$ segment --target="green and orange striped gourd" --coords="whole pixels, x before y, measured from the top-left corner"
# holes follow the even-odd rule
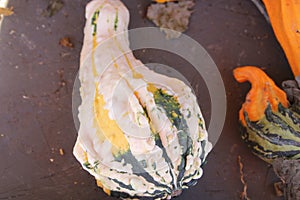
[[[285,92],[276,86],[273,80],[272,80],[259,68],[251,66],[244,67],[241,67],[234,70],[234,77],[239,82],[244,82],[249,81],[251,84],[251,89],[248,93],[245,101],[242,106],[239,113],[239,117],[242,128],[242,138],[251,148],[254,153],[267,162],[272,163],[276,158],[296,159],[300,158],[300,114],[297,106],[290,106]]]

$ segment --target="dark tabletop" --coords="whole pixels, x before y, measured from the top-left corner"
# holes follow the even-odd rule
[[[14,7],[15,14],[5,18],[1,28],[0,43],[0,199],[86,199],[90,200],[103,199],[112,199],[104,194],[96,185],[93,177],[83,170],[72,154],[72,149],[76,139],[77,135],[72,116],[72,93],[73,83],[79,67],[79,55],[83,40],[84,10],[87,0],[64,0],[64,8],[51,18],[45,17],[41,14],[47,6],[47,0],[13,0],[8,5]],[[241,183],[237,158],[240,154],[244,167],[245,179],[248,185],[248,194],[251,199],[279,199],[274,194],[273,183],[277,180],[270,166],[253,155],[240,138],[238,123],[238,111],[249,88],[249,84],[239,84],[233,79],[232,71],[236,66],[245,65],[256,65],[264,68],[267,73],[279,84],[286,79],[291,79],[292,75],[283,52],[274,35],[271,28],[250,0],[198,0],[191,20],[190,27],[186,34],[192,37],[205,47],[217,65],[223,78],[227,95],[227,113],[225,125],[221,137],[207,159],[208,163],[204,167],[204,174],[196,186],[184,192],[178,199],[209,199],[213,200],[228,199],[238,199],[243,187]],[[201,79],[195,78],[186,68],[183,60],[175,59],[170,54],[165,56],[152,50],[147,50],[143,52],[136,52],[136,56],[144,62],[158,62],[172,66],[184,74],[194,88],[205,117],[208,121],[210,114],[210,104],[207,90]],[[150,0],[123,0],[130,10],[131,18],[130,28],[153,26],[145,17],[145,10]],[[59,40],[64,37],[69,37],[74,44],[74,48],[63,47],[59,45]],[[64,153],[60,155],[60,148]]]

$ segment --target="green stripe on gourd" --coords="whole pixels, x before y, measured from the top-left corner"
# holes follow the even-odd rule
[[[92,19],[91,20],[91,24],[93,28],[93,30],[92,34],[94,37],[97,33],[97,22],[100,12],[100,10],[96,10],[93,15]]]
[[[114,22],[114,30],[117,31],[118,25],[118,19],[119,21],[118,16],[118,11],[117,9],[116,14]]]
[[[125,164],[129,164],[132,166],[132,170],[134,173],[138,173],[141,176],[147,181],[151,183],[152,183],[158,187],[160,187],[164,188],[169,191],[171,191],[171,188],[166,185],[164,185],[160,183],[153,179],[153,177],[147,172],[146,172],[144,168],[141,164],[134,156],[130,150],[129,151],[123,154],[122,154],[115,158],[115,161],[122,162],[123,158],[125,162]]]
[[[300,158],[300,148],[299,125],[297,126],[298,122],[294,123],[292,118],[290,118],[291,114],[300,118],[299,114],[285,108],[279,103],[279,112],[273,113],[270,106],[268,106],[265,112],[265,117],[259,121],[255,122],[250,121],[246,113],[245,112],[245,118],[248,126],[244,127],[243,126],[242,137],[249,146],[253,149],[254,153],[263,159],[269,162],[274,159],[281,157],[292,159],[296,159]]]
[[[177,128],[178,132],[177,134],[182,153],[182,158],[177,170],[179,171],[179,173],[177,179],[177,187],[181,188],[182,184],[181,185],[181,181],[184,175],[185,167],[186,163],[185,159],[187,155],[191,154],[192,150],[192,141],[189,135],[190,135],[188,126],[185,119],[180,111],[181,106],[180,105],[176,97],[173,96],[168,94],[163,90],[162,89],[158,89],[153,93],[154,97],[155,103],[162,108],[165,112],[167,116],[174,126]]]

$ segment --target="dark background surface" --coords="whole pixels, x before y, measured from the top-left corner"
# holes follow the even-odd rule
[[[44,17],[40,14],[46,8],[48,0],[13,0],[8,5],[14,7],[15,14],[4,19],[0,36],[0,199],[112,199],[104,194],[96,185],[93,177],[83,170],[72,154],[72,149],[77,136],[72,117],[72,88],[79,66],[79,56],[83,38],[84,10],[87,1],[73,0],[64,0],[65,5],[63,9],[51,18]],[[196,186],[184,192],[178,199],[209,199],[213,200],[226,199],[238,199],[243,188],[240,178],[237,156],[240,155],[244,164],[245,179],[248,184],[248,194],[251,199],[281,199],[274,196],[273,183],[277,180],[270,166],[254,156],[242,141],[239,134],[238,125],[238,112],[250,84],[239,84],[233,79],[232,70],[238,65],[256,65],[264,68],[267,73],[279,84],[286,79],[291,79],[292,75],[283,52],[275,38],[271,28],[250,0],[198,0],[191,20],[190,27],[186,34],[192,37],[204,46],[216,63],[223,78],[227,94],[227,116],[223,132],[217,144],[208,157],[208,162],[204,167],[204,175]],[[208,93],[200,78],[195,76],[185,66],[184,61],[179,60],[172,55],[163,56],[152,49],[144,52],[136,51],[136,56],[144,62],[159,62],[173,67],[184,74],[191,83],[199,99],[200,105],[206,119],[210,117],[210,105]],[[151,0],[123,0],[131,12],[131,19],[130,28],[153,26],[145,17],[145,9]],[[66,36],[70,37],[75,47],[67,48],[59,46],[59,40]],[[59,153],[60,147],[64,150],[64,156]]]

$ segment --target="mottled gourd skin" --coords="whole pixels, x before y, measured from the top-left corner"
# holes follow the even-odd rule
[[[189,87],[179,80],[162,75],[150,70],[134,57],[129,47],[127,32],[129,20],[129,12],[120,0],[94,0],[88,4],[86,11],[86,21],[84,41],[81,53],[81,63],[79,77],[81,85],[80,92],[82,102],[79,108],[79,116],[80,126],[77,141],[74,148],[74,154],[85,170],[95,177],[98,186],[102,188],[106,194],[116,197],[127,198],[169,199],[180,194],[182,189],[186,189],[196,184],[197,180],[202,176],[203,172],[201,167],[212,147],[207,134],[204,121],[195,96]]]
[[[300,159],[300,118],[299,107],[295,105],[293,106],[289,106],[286,95],[282,90],[278,88],[272,80],[261,70],[255,67],[241,67],[234,70],[234,76],[238,82],[243,82],[248,81],[251,83],[252,87],[250,91],[247,95],[246,100],[240,111],[240,120],[242,132],[242,138],[257,156],[270,163],[279,158],[290,159]]]

